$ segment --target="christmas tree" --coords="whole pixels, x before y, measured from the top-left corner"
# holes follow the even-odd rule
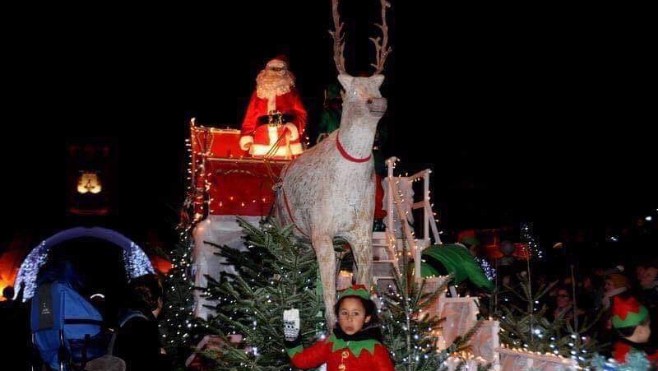
[[[174,359],[174,363],[182,365],[191,351],[192,344],[196,344],[204,331],[200,321],[194,318],[193,313],[194,300],[193,296],[194,286],[190,276],[191,262],[191,252],[194,245],[194,241],[191,232],[193,224],[187,212],[183,208],[181,221],[176,228],[179,238],[174,250],[168,255],[173,265],[164,282],[165,296],[165,305],[162,315],[163,320],[160,325],[164,345],[168,355]]]
[[[395,278],[395,288],[391,287],[388,292],[381,293],[383,305],[381,312],[385,341],[394,359],[394,364],[403,365],[400,370],[414,371],[427,370],[438,370],[440,365],[448,358],[448,352],[436,353],[436,346],[438,338],[433,332],[439,328],[441,320],[435,316],[422,315],[424,308],[428,307],[445,288],[446,284],[434,293],[424,293],[423,288],[424,284],[415,284],[405,276]]]
[[[508,287],[506,292],[501,293],[503,304],[499,305],[498,310],[494,315],[500,322],[501,329],[500,334],[501,343],[505,344],[509,347],[547,354],[552,354],[575,359],[581,366],[588,364],[599,347],[595,339],[584,335],[595,324],[598,317],[591,321],[585,321],[576,327],[568,320],[561,316],[550,321],[547,317],[548,307],[544,304],[540,305],[543,298],[557,282],[539,286],[534,288],[527,274],[520,274],[518,287]]]
[[[218,280],[210,279],[206,293],[211,300],[217,300],[216,315],[201,326],[196,326],[194,321],[186,322],[172,322],[172,328],[179,330],[173,338],[181,340],[175,341],[169,339],[172,344],[187,343],[182,340],[194,337],[193,331],[185,335],[184,328],[203,328],[205,332],[219,336],[223,340],[221,348],[204,352],[203,356],[211,360],[215,369],[238,370],[246,369],[267,370],[291,370],[289,359],[285,352],[282,314],[285,309],[296,308],[300,310],[301,324],[301,336],[306,347],[327,334],[318,265],[312,246],[293,237],[291,227],[283,228],[274,221],[263,222],[258,228],[238,218],[245,235],[246,251],[217,245],[219,255],[235,269],[235,273],[222,272]],[[456,352],[466,349],[465,344],[477,328],[460,338],[448,349],[437,353],[435,332],[440,326],[441,319],[423,314],[427,308],[445,289],[445,285],[427,293],[423,282],[417,284],[404,269],[402,276],[396,279],[393,286],[379,296],[382,304],[380,314],[386,346],[390,349],[397,370],[413,371],[446,369],[445,361]],[[181,312],[178,316],[191,318],[191,312]],[[241,341],[237,342],[231,336],[239,333]],[[340,250],[341,242],[336,240],[336,249]]]
[[[397,371],[431,371],[448,369],[447,363],[450,357],[452,362],[457,364],[456,369],[466,366],[466,360],[455,355],[461,352],[468,351],[468,342],[479,327],[480,321],[463,336],[457,338],[447,349],[437,352],[438,330],[446,319],[433,315],[428,315],[428,309],[446,289],[451,277],[447,276],[439,286],[430,290],[426,289],[426,279],[419,281],[415,280],[411,266],[406,258],[407,254],[403,252],[400,264],[400,275],[395,277],[394,286],[390,286],[385,292],[380,292],[382,303],[381,313],[385,342],[394,360]],[[483,370],[490,369],[489,365],[485,365],[477,368]]]
[[[246,236],[247,252],[224,246],[219,247],[218,254],[225,258],[227,263],[233,266],[237,274],[223,273],[218,281],[209,281],[208,295],[219,302],[216,307],[217,315],[208,321],[208,327],[228,342],[222,352],[212,355],[219,369],[232,369],[284,370],[291,369],[288,356],[284,351],[283,320],[282,315],[284,309],[295,308],[300,310],[302,338],[312,342],[314,337],[322,334],[325,328],[323,311],[324,307],[319,285],[317,264],[312,247],[292,237],[291,228],[282,228],[274,222],[264,222],[259,228],[239,219]],[[241,334],[242,342],[238,344],[230,343],[227,336],[231,334]]]

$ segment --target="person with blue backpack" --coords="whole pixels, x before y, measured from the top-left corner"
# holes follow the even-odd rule
[[[107,337],[103,330],[103,317],[85,297],[79,293],[82,283],[80,278],[70,261],[57,261],[41,271],[37,278],[37,290],[30,303],[30,327],[32,335],[32,343],[41,361],[52,370],[69,370],[79,367],[84,367],[86,362],[104,354],[107,346]]]
[[[163,308],[164,292],[161,282],[158,276],[154,274],[149,274],[132,279],[129,283],[129,289],[126,309],[120,314],[114,351],[115,355],[123,359],[126,364],[126,371],[156,370],[163,371],[171,370],[172,366],[161,345],[158,324],[158,318]]]

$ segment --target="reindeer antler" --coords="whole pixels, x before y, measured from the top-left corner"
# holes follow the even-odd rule
[[[370,39],[373,43],[375,47],[376,51],[376,63],[371,64],[375,69],[374,74],[379,74],[383,71],[386,59],[388,55],[392,50],[392,48],[388,46],[388,28],[386,20],[386,14],[387,8],[391,6],[389,2],[385,0],[380,0],[381,6],[381,13],[382,23],[375,25],[382,30],[383,37],[371,37]]]
[[[345,47],[344,40],[344,36],[342,33],[343,24],[340,20],[338,9],[338,0],[332,0],[332,13],[334,24],[334,31],[329,31],[334,41],[334,61],[338,70],[339,74],[347,74],[345,69],[344,48]]]

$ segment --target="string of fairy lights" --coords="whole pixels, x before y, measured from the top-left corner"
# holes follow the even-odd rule
[[[211,185],[205,174],[205,163],[198,157],[194,160],[192,155],[193,147],[190,140],[186,139],[186,146],[190,155],[187,174],[188,188],[187,186],[188,198],[192,204],[188,205],[193,212],[193,216],[180,232],[180,240],[189,250],[172,261],[173,267],[168,278],[186,282],[191,293],[194,288],[188,276],[191,268],[191,250],[194,245],[191,235],[192,228],[208,211],[208,205],[212,200],[207,199]],[[414,183],[426,180],[432,171],[428,170],[412,177],[406,174],[395,177],[395,192],[393,199],[405,232],[408,245],[407,257],[411,259],[413,255],[419,255],[420,249],[427,246],[420,246],[414,230],[405,224],[409,217],[410,209],[404,210],[401,205],[414,204],[414,200],[408,200],[398,186],[402,180]],[[184,304],[178,307],[169,306],[169,311],[174,314],[166,320],[167,324],[176,328],[175,336],[179,339],[170,338],[165,339],[167,343],[172,344],[179,343],[190,336],[190,331],[199,325],[193,321],[192,303],[193,299],[190,294]],[[532,229],[532,224],[528,223],[521,226],[521,240],[527,244],[528,254],[539,259],[543,258],[543,252],[535,238]],[[394,233],[388,233],[389,244],[395,253],[393,257],[394,265],[398,265],[404,251],[397,248],[397,239]],[[414,357],[429,357],[428,347],[434,347],[435,345],[414,346],[414,350],[410,353],[405,361],[409,361]],[[424,331],[433,331],[427,328],[411,328],[405,323],[400,324],[402,331],[414,331],[410,335],[417,340]],[[432,211],[431,192],[427,188],[422,201],[429,205],[434,224],[438,223],[436,213]],[[475,358],[470,354],[455,354],[446,362],[454,362],[456,358],[461,362]],[[495,269],[489,265],[488,270],[486,261],[480,261],[481,265],[488,278],[493,279],[495,275]],[[515,351],[523,352],[527,345],[518,343]],[[386,162],[395,170],[398,159]],[[410,300],[399,294],[397,299],[401,302]],[[549,355],[559,357],[556,349]],[[177,290],[176,286],[171,284],[169,290]],[[194,183],[203,180],[202,187]],[[574,354],[575,358],[583,357],[578,354]],[[252,326],[259,326],[256,322]],[[200,188],[204,191],[199,192]]]
[[[187,252],[179,256],[172,257],[172,267],[167,276],[168,292],[180,294],[177,300],[168,300],[167,311],[164,323],[160,324],[170,331],[163,331],[162,336],[166,345],[173,346],[183,343],[190,335],[191,330],[197,327],[198,323],[193,320],[193,299],[192,294],[194,287],[187,273],[191,270],[190,254]],[[181,236],[181,243],[184,243],[187,238]]]
[[[427,217],[429,212],[432,218],[424,224],[425,228],[433,227],[436,232],[434,238],[436,244],[441,244],[440,236],[441,232],[437,230],[436,226],[439,222],[436,214],[433,210],[433,204],[431,201],[431,191],[429,188],[429,179],[432,172],[429,168],[411,175],[407,173],[393,176],[398,163],[400,160],[396,157],[392,157],[386,160],[386,164],[388,168],[388,178],[392,194],[392,201],[394,208],[397,212],[397,219],[401,226],[401,231],[404,236],[406,241],[410,248],[406,252],[408,258],[413,259],[416,263],[416,274],[420,276],[420,257],[422,249],[428,247],[431,243],[429,239],[429,230],[425,232],[426,236],[422,240],[424,244],[420,245],[414,229],[410,227],[408,223],[414,217],[409,213],[418,208],[422,208],[424,213],[423,217]],[[390,252],[395,252],[392,258],[394,266],[399,275],[399,269],[397,269],[401,256],[404,252],[397,248],[397,239],[396,232],[389,232],[387,235]],[[410,194],[405,194],[401,185],[404,182],[409,182],[411,186],[415,183],[422,181],[424,183],[422,199],[418,202],[413,199],[413,192]],[[389,210],[388,213],[393,213],[393,210]],[[390,228],[394,228],[391,224]]]
[[[528,259],[533,259],[543,260],[545,257],[545,253],[540,244],[537,240],[534,232],[534,228],[533,223],[529,222],[521,223],[520,234],[520,240],[524,243],[524,247],[527,251]]]
[[[427,169],[410,176],[406,173],[393,177],[391,176],[396,168],[399,161],[395,156],[386,161],[389,171],[389,179],[392,179],[390,192],[394,192],[392,199],[409,249],[397,249],[397,237],[395,232],[387,233],[390,248],[396,252],[393,259],[395,266],[399,268],[399,260],[406,257],[418,262],[416,266],[416,275],[420,280],[420,258],[422,249],[430,245],[430,241],[423,238],[423,246],[420,245],[413,229],[408,227],[407,220],[411,220],[409,214],[419,205],[424,208],[424,212],[429,211],[433,219],[431,222],[436,226],[439,222],[436,214],[433,210],[434,205],[431,201],[431,192],[429,188],[429,178],[432,170]],[[410,337],[415,340],[411,345],[411,350],[402,360],[403,364],[418,363],[422,357],[427,359],[447,350],[444,343],[441,347],[442,339],[440,328],[422,327],[418,321],[410,320],[415,316],[424,316],[423,311],[418,308],[411,308],[411,298],[394,290],[390,284],[388,288],[389,293],[402,308],[406,317],[399,320],[398,327],[405,332],[410,332]],[[441,363],[450,370],[459,369],[475,369],[487,363],[483,358],[475,356],[472,352],[459,352],[445,353]],[[420,181],[424,182],[422,200],[416,203],[412,194],[405,194],[400,186],[402,182],[408,182],[412,185]],[[423,343],[418,340],[425,334],[431,334],[439,343],[431,342]],[[437,315],[435,305],[431,305],[426,311],[428,315]],[[436,229],[435,244],[441,244],[440,232]],[[438,279],[447,280],[450,276],[428,277],[428,280]],[[424,223],[425,228],[428,228],[428,223]],[[425,237],[430,237],[428,232]]]
[[[102,235],[122,248],[122,255],[127,279],[137,277],[154,272],[153,268],[149,259],[140,246],[131,241],[127,241],[123,236],[116,232],[108,229],[97,227],[89,229],[81,227],[77,227],[61,232],[43,241],[29,253],[20,266],[15,282],[15,286],[22,288],[23,292],[22,300],[25,301],[33,297],[37,288],[37,276],[41,268],[48,260],[51,248],[61,242],[66,240],[88,235],[91,236]],[[79,232],[88,230],[91,232]]]
[[[543,360],[558,364],[571,365],[585,362],[588,352],[580,346],[587,339],[576,333],[570,335],[573,341],[567,343],[570,358],[562,357],[555,338],[551,338],[552,343],[548,346],[553,350],[540,355]],[[542,260],[546,256],[534,233],[533,223],[522,223],[520,230],[520,239],[524,246],[528,264],[531,259]],[[406,174],[396,177],[394,182],[396,193],[393,198],[399,217],[402,222],[406,221],[411,210],[403,206],[409,203],[413,204],[415,200],[407,200],[399,185],[402,180],[413,182],[424,181],[428,173],[421,173],[411,178]],[[529,357],[539,357],[541,352],[533,352],[528,350],[529,345],[517,340],[510,349],[516,356]],[[460,364],[464,365],[465,361],[473,361],[476,357],[472,354],[467,352],[463,354],[453,354],[443,363],[447,366]],[[476,258],[488,279],[494,280],[496,276],[496,269],[484,258]],[[414,253],[418,254],[420,248],[413,229],[409,228],[407,235],[411,248],[408,252],[409,258]],[[395,157],[386,162],[390,168],[395,169],[398,161]],[[389,233],[389,242],[390,246],[396,246],[396,237],[394,233]],[[533,335],[540,338],[544,335],[542,329],[538,327],[533,330]],[[424,196],[424,201],[430,203],[430,192],[428,188]],[[426,350],[417,346],[412,354],[421,354]],[[396,265],[400,260],[402,252],[396,250],[397,254],[394,258]],[[405,300],[402,295],[398,295],[399,303]],[[468,365],[476,365],[479,363],[475,362]],[[435,217],[434,223],[438,223]],[[432,212],[433,217],[437,214]],[[419,334],[412,334],[413,337]]]
[[[188,159],[187,182],[185,203],[182,212],[187,216],[181,218],[178,230],[179,247],[171,257],[172,266],[167,275],[166,282],[170,299],[172,295],[177,295],[176,300],[169,300],[166,309],[167,314],[160,326],[164,344],[168,346],[175,346],[184,343],[190,336],[191,331],[199,326],[198,322],[193,320],[193,313],[194,299],[192,294],[194,289],[193,281],[189,275],[192,270],[192,251],[194,244],[192,233],[194,226],[204,217],[204,209],[196,209],[197,204],[203,207],[204,203],[197,203],[197,197],[202,197],[195,190],[194,180],[199,176],[198,172],[203,172],[203,165],[195,167],[192,162],[192,147],[190,140],[186,138],[185,143]]]

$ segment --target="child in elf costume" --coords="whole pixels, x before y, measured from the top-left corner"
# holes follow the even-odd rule
[[[325,339],[319,341],[305,349],[301,344],[300,334],[299,311],[295,309],[284,311],[285,341],[288,354],[294,367],[305,369],[314,368],[326,363],[328,371],[366,370],[371,371],[393,371],[394,367],[387,348],[381,342],[381,332],[377,325],[378,321],[375,304],[370,298],[370,294],[364,285],[355,285],[339,293],[339,298],[334,308],[338,321],[332,335]]]
[[[658,365],[658,351],[655,347],[651,347],[648,343],[651,332],[650,327],[649,315],[647,308],[639,303],[634,297],[625,295],[618,295],[613,297],[612,310],[612,325],[619,337],[613,346],[613,356],[617,362],[621,363],[626,362],[626,358],[629,353],[633,351],[640,351],[645,353],[647,358],[654,368]]]

